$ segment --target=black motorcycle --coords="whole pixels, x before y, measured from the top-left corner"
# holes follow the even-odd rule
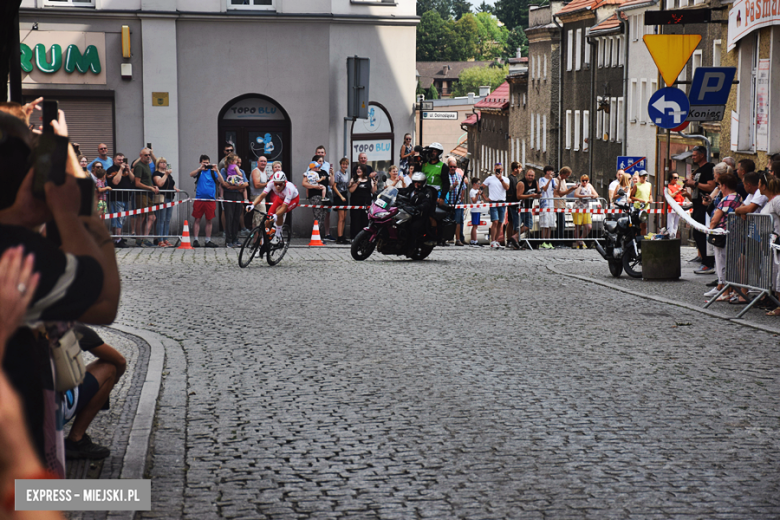
[[[638,209],[627,203],[617,203],[616,206],[624,212],[614,216],[610,214],[604,222],[604,247],[596,240],[596,248],[603,258],[608,261],[610,273],[616,278],[620,276],[623,270],[630,276],[634,278],[642,278],[641,246],[642,242],[641,224],[648,221],[648,213],[643,202]],[[620,189],[617,194],[624,197],[625,191]]]
[[[421,240],[412,233],[410,224],[415,210],[407,206],[410,202],[407,197],[400,195],[395,187],[388,187],[377,197],[368,210],[369,225],[359,232],[352,242],[351,249],[351,254],[354,259],[360,261],[367,259],[375,250],[384,255],[394,255],[405,256],[414,260],[422,260],[429,256],[435,246],[430,245],[424,245]],[[442,240],[449,240],[453,238],[455,230],[454,208],[448,207],[443,208],[437,207],[433,216],[437,221],[437,225],[442,226]]]

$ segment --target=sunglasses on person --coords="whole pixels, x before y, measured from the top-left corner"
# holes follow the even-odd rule
[[[227,148],[223,151],[226,153],[232,153],[234,151],[233,148]]]
[[[584,185],[584,183],[588,183],[589,181],[588,179],[584,179],[580,181],[583,183]]]
[[[143,157],[148,157],[151,155],[149,154],[142,154]]]
[[[99,147],[98,150],[107,150],[107,147]]]
[[[672,176],[671,179],[673,180],[677,180],[680,178],[677,176]]]
[[[406,139],[405,137],[405,141],[411,141],[411,137],[407,137]]]

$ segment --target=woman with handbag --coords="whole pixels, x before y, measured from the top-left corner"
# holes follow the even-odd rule
[[[741,204],[742,200],[740,195],[736,192],[738,180],[736,176],[727,173],[718,177],[718,183],[722,197],[711,218],[709,228],[727,230],[727,215],[734,212]],[[713,247],[715,254],[715,271],[718,277],[717,293],[725,286],[726,262],[726,235],[717,235],[709,234],[706,239]],[[732,297],[738,300],[733,303],[745,303],[744,298],[732,291],[727,291],[715,301],[729,301]]]
[[[153,178],[154,183],[161,191],[154,196],[154,205],[172,202],[175,196],[175,192],[179,192],[179,189],[175,187],[175,182],[172,176],[172,171],[164,157],[160,157],[157,161]],[[172,214],[172,207],[158,210],[157,229],[157,245],[160,247],[172,247],[171,243],[165,238],[170,235],[170,222]]]

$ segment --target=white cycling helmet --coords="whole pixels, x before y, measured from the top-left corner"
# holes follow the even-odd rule
[[[440,153],[443,153],[444,150],[442,145],[441,144],[437,142],[434,142],[429,145],[429,148],[439,150]]]
[[[274,173],[271,180],[275,183],[278,182],[287,182],[287,178],[284,172],[280,171]]]

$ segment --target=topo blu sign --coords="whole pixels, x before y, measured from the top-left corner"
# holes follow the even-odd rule
[[[392,159],[391,139],[377,139],[375,140],[355,140],[352,144],[352,161],[357,161],[360,153],[366,153],[368,162],[381,161],[388,161]]]

